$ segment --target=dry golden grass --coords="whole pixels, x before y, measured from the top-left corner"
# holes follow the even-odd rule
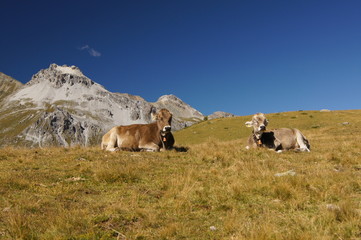
[[[196,144],[178,141],[177,135],[190,136],[203,125],[194,126],[176,134],[177,143],[191,148],[188,152],[133,153],[129,152],[105,153],[97,148],[54,148],[38,149],[6,148],[0,149],[0,239],[231,239],[361,239],[361,136],[360,123],[361,111],[326,113],[307,112],[283,113],[269,116],[271,121],[270,126],[278,127],[282,124],[297,127],[311,140],[312,153],[285,152],[280,154],[264,149],[250,151],[244,150],[246,135],[225,141],[217,136],[227,136],[224,132],[215,132]],[[243,132],[243,117],[220,121],[219,131],[233,130],[230,121],[238,124],[239,131]],[[297,174],[277,177],[275,173],[284,173],[291,170]],[[339,124],[347,120],[349,125]]]

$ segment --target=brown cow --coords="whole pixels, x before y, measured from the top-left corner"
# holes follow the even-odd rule
[[[282,150],[287,150],[294,149],[298,151],[310,151],[310,146],[309,142],[300,130],[292,128],[284,128],[274,129],[270,131],[266,131],[266,126],[268,125],[268,121],[263,113],[257,113],[252,117],[252,121],[249,121],[245,123],[247,127],[253,127],[252,135],[249,137],[247,149],[252,148],[262,147],[266,147],[274,150],[278,152],[282,152]]]
[[[152,123],[148,124],[136,124],[125,126],[120,126],[114,127],[102,137],[101,149],[105,149],[108,151],[124,150],[135,151],[158,151],[161,149],[166,149],[170,147],[167,141],[170,141],[170,143],[174,144],[174,139],[172,134],[171,136],[171,128],[172,114],[166,109],[162,109],[154,116],[152,112],[153,117],[156,121]],[[173,140],[169,139],[172,138]]]

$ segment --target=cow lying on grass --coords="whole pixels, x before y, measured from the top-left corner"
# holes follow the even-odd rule
[[[263,113],[257,113],[252,117],[252,121],[249,121],[245,123],[247,127],[253,127],[252,135],[249,137],[247,149],[251,148],[264,147],[272,149],[280,153],[282,150],[289,150],[293,149],[297,151],[301,151],[310,152],[310,146],[309,142],[300,130],[292,128],[282,128],[266,131],[266,126],[268,125],[268,121]]]
[[[161,109],[158,113],[152,116],[156,121],[152,123],[148,124],[136,124],[125,126],[120,126],[114,127],[102,137],[101,149],[105,149],[108,151],[124,150],[133,151],[158,151],[161,149],[169,149],[173,147],[174,142],[174,138],[171,132],[171,128],[172,114],[166,109]]]

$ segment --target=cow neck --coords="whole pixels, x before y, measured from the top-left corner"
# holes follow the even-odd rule
[[[163,137],[162,135],[162,131],[160,131],[160,135],[159,133],[160,139],[164,150],[165,148],[166,150],[165,145],[166,139],[165,134]]]
[[[160,140],[161,144],[162,142],[163,149],[165,149],[165,144],[164,143],[162,134],[159,134]],[[165,139],[165,136],[164,137]]]
[[[261,146],[262,144],[261,138],[262,134],[258,137],[257,136],[253,130],[253,138],[257,145],[257,146]]]

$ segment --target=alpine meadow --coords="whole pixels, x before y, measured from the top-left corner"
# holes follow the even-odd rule
[[[0,148],[0,239],[138,239],[227,239],[232,240],[305,239],[361,239],[361,110],[328,111],[302,111],[267,114],[269,129],[283,127],[298,128],[310,140],[311,152],[288,151],[280,153],[265,149],[244,149],[251,130],[244,125],[252,116],[224,118],[202,121],[174,133],[176,148],[188,151],[140,152],[107,152],[100,150],[100,146],[80,147],[58,147],[36,148],[8,147]]]

